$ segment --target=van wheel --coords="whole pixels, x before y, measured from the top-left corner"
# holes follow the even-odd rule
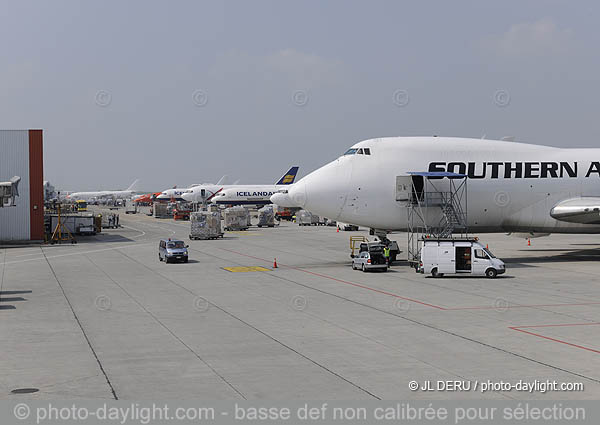
[[[356,263],[352,262],[352,270],[356,270],[355,264]]]
[[[362,264],[362,271],[364,272],[368,271],[367,270],[364,264]]]
[[[443,273],[439,273],[437,268],[433,268],[431,273],[434,278],[443,277]]]
[[[497,277],[497,273],[496,269],[492,268],[490,268],[486,270],[486,277],[491,278],[495,278]]]

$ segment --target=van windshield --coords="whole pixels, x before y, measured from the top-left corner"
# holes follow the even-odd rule
[[[167,247],[170,248],[184,248],[184,242],[182,241],[171,241],[167,243]]]
[[[496,258],[491,252],[488,248],[483,248],[486,253],[491,257],[489,258]]]

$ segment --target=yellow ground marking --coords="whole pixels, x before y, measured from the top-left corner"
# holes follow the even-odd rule
[[[223,269],[232,272],[259,272],[270,271],[272,270],[264,267],[256,266],[235,266],[233,267],[223,267]]]

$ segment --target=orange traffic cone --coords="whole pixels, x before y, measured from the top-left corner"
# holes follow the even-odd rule
[[[274,259],[273,268],[278,268],[277,262],[275,257]]]
[[[489,249],[488,244],[486,244],[486,249]]]
[[[339,228],[338,226],[336,232],[340,233],[339,232]]]
[[[529,238],[528,241],[528,246],[531,246],[531,242]]]

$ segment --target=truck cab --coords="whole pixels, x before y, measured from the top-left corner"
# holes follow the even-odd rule
[[[494,278],[498,275],[504,273],[506,269],[503,261],[495,257],[488,248],[484,246],[476,239],[452,239],[430,240],[424,239],[421,251],[421,259],[419,267],[419,272],[427,274],[431,273],[432,277],[440,277],[446,274],[466,275],[477,276],[486,276],[489,278]]]

